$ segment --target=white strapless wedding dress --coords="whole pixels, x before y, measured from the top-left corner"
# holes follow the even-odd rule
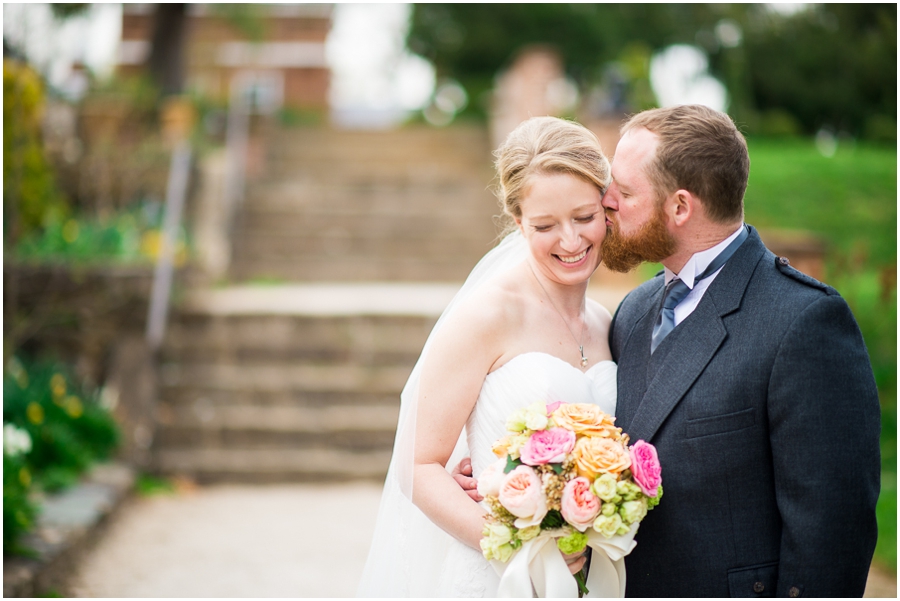
[[[515,357],[486,377],[476,404],[466,424],[467,440],[475,476],[479,475],[483,469],[497,460],[491,449],[498,439],[507,434],[505,423],[514,410],[528,406],[536,401],[597,404],[606,414],[615,415],[617,365],[611,361],[601,361],[584,372],[555,356],[540,352],[529,352]],[[433,593],[437,597],[496,597],[499,579],[495,571],[479,552],[453,539],[446,552]],[[420,553],[429,553],[428,549],[420,549]]]

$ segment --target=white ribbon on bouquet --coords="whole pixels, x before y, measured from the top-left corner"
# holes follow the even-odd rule
[[[539,536],[524,543],[506,564],[497,560],[490,561],[500,578],[497,596],[505,598],[517,597],[564,598],[578,598],[578,584],[570,572],[556,544],[556,539],[566,535],[566,530],[544,530]],[[626,584],[624,557],[630,553],[637,543],[633,540],[639,525],[636,521],[626,535],[616,535],[608,539],[592,529],[587,529],[588,545],[593,551],[586,585],[589,591],[587,598],[624,598]]]

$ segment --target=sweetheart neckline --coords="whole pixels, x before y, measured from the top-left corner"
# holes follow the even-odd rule
[[[508,365],[520,358],[529,355],[541,355],[549,357],[569,367],[573,370],[587,377],[597,366],[608,363],[615,365],[614,360],[600,360],[585,371],[584,372],[567,361],[549,353],[541,351],[529,351],[527,352],[518,354],[495,370],[489,373],[488,376],[498,373]]]

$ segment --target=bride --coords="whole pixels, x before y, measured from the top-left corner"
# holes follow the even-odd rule
[[[615,414],[616,371],[606,339],[611,319],[609,311],[586,297],[588,280],[602,260],[599,252],[607,230],[601,200],[609,181],[609,165],[594,134],[580,125],[551,117],[538,117],[520,124],[495,154],[504,211],[516,224],[512,232],[481,260],[435,326],[401,396],[401,409],[396,440],[371,548],[359,589],[360,596],[435,596],[496,597],[499,577],[481,553],[479,545],[486,509],[467,495],[447,471],[463,457],[470,456],[475,477],[496,458],[490,448],[506,432],[505,421],[511,412],[539,400],[599,404],[606,413]],[[565,556],[572,574],[581,569],[586,560],[584,556]]]

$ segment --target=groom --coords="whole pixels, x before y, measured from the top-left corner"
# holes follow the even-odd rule
[[[656,445],[662,465],[664,498],[641,523],[635,549],[626,559],[628,597],[862,596],[877,535],[875,507],[880,485],[880,405],[864,342],[848,306],[835,290],[801,273],[765,248],[755,229],[743,224],[743,198],[750,170],[746,142],[728,116],[701,106],[681,106],[640,112],[625,124],[612,166],[613,180],[603,200],[609,229],[601,253],[608,268],[626,272],[644,261],[661,262],[666,270],[628,295],[618,308],[610,332],[610,346],[618,367],[617,423],[634,440],[643,439]],[[454,478],[478,500],[474,479],[464,477],[472,469],[464,462],[454,470]]]
[[[628,295],[617,310],[610,333],[610,347],[618,366],[617,424],[634,440],[643,439],[656,445],[662,465],[664,498],[641,524],[635,549],[626,559],[628,596],[790,596],[862,596],[876,539],[875,505],[879,492],[880,407],[866,348],[850,309],[835,290],[799,272],[765,248],[755,229],[743,224],[743,198],[750,170],[746,142],[728,116],[701,106],[680,106],[641,112],[624,124],[612,167],[613,180],[602,202],[607,212],[608,233],[602,248],[603,263],[612,270],[627,271],[643,261],[661,262],[666,270]]]

